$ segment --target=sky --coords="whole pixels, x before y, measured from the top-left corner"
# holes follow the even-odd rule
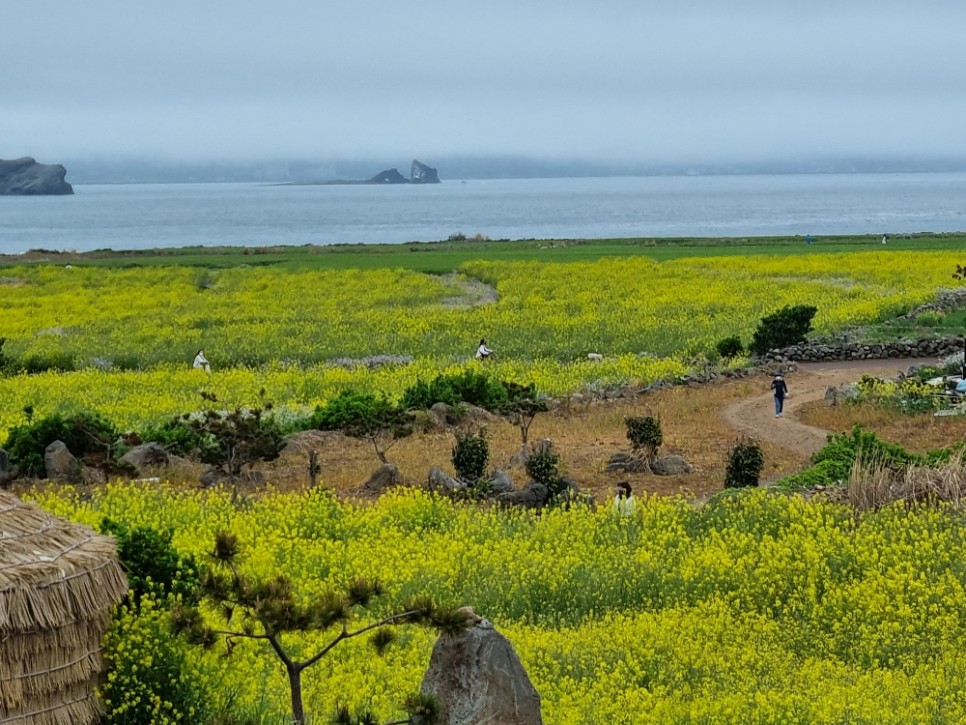
[[[30,155],[47,164],[66,158],[251,160],[380,157],[396,159],[502,155],[621,162],[696,163],[825,157],[966,157],[966,3],[961,0],[729,0],[510,0],[408,0],[187,0],[144,3],[119,0],[34,0],[4,3],[0,59],[0,159]]]

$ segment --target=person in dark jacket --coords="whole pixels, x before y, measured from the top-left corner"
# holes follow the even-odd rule
[[[775,377],[770,386],[773,391],[775,408],[775,418],[782,417],[784,400],[788,395],[788,389],[781,373],[776,373]]]

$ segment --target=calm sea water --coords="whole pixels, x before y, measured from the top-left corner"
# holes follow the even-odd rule
[[[924,173],[920,174],[875,174],[643,177],[449,181],[433,186],[281,186],[238,184],[78,185],[71,197],[0,197],[0,253],[19,253],[35,248],[84,251],[101,248],[128,249],[196,245],[264,246],[282,244],[391,243],[440,240],[456,233],[484,235],[492,239],[800,235],[966,231],[966,173]]]

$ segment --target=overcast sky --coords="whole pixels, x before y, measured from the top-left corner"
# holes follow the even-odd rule
[[[966,156],[966,2],[930,0],[689,0],[487,0],[470,3],[459,0],[165,0],[151,3],[116,0],[10,0],[3,3],[0,60],[0,159],[29,155],[46,162],[98,156],[231,159],[432,158],[444,155],[521,155],[550,158],[696,162],[838,156]]]

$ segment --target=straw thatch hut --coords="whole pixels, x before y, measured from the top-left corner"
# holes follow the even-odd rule
[[[85,724],[95,722],[100,714],[95,689],[101,665],[101,642],[110,623],[111,607],[125,595],[128,585],[112,539],[98,535],[89,528],[55,517],[7,492],[0,491],[0,725],[30,725]]]

